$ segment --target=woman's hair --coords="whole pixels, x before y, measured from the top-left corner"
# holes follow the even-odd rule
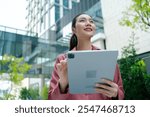
[[[69,51],[70,50],[71,50],[75,47],[77,46],[78,42],[77,36],[74,34],[71,36],[70,43]],[[81,13],[77,15],[73,18],[72,23],[72,28],[75,28],[76,22],[77,17],[83,14],[84,14],[86,13]]]

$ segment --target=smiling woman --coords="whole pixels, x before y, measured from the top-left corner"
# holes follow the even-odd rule
[[[1,17],[0,20],[0,25],[7,26],[7,27],[11,27],[19,29],[25,30],[25,27],[26,23],[25,18],[27,14],[26,13],[26,0],[1,0],[0,3],[0,13]]]
[[[80,50],[87,50],[91,49],[91,38],[95,33],[96,26],[95,25],[93,20],[89,15],[85,14],[81,14],[77,15],[73,20],[72,23],[72,27],[73,37],[71,38],[70,45],[70,49],[71,51],[74,47],[78,46],[76,47]],[[74,43],[73,44],[72,40],[76,40],[77,44],[76,42],[76,45],[72,46]]]
[[[67,69],[67,61],[66,54],[62,54],[57,57],[53,72],[52,73],[52,77],[50,83],[50,87],[48,97],[48,99],[59,99],[78,100],[93,100],[119,99],[124,99],[124,94],[122,81],[118,65],[116,65],[115,75],[114,76],[114,80],[112,81],[106,79],[102,79],[104,84],[97,82],[94,87],[94,83],[93,86],[95,89],[96,93],[92,94],[71,94],[69,91],[69,85]],[[87,14],[83,13],[81,14],[80,14],[75,17],[74,18],[72,22],[72,30],[73,34],[70,40],[70,51],[92,50],[99,50],[97,47],[93,46],[91,40],[92,36],[94,36],[96,27],[94,21],[93,23],[92,17]]]

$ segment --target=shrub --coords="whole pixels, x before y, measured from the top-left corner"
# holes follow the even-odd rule
[[[130,44],[122,49],[123,51],[122,57],[119,61],[119,64],[122,77],[123,81],[124,88],[125,94],[125,99],[136,100],[141,100],[150,99],[150,78],[148,74],[146,72],[146,66],[143,60],[137,57],[135,48],[134,47],[134,41],[130,41]]]

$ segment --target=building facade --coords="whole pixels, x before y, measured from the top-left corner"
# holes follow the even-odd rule
[[[101,32],[100,37],[101,35],[103,39],[104,38],[103,29],[103,21],[100,4],[99,0],[91,0],[93,1],[87,0],[27,0],[28,3],[27,10],[28,13],[26,18],[28,23],[27,24],[26,29],[30,32],[36,32],[38,35],[38,37],[48,40],[52,43],[52,42],[56,42],[61,44],[62,45],[68,46],[68,42],[71,35],[71,22],[73,17],[79,13],[84,12],[88,13],[94,18],[97,25],[97,32]],[[96,38],[94,41],[96,42]],[[104,45],[102,44],[101,44],[102,46]]]
[[[64,52],[68,50],[69,42],[70,38],[72,35],[72,31],[71,26],[72,18],[76,16],[77,14],[82,13],[88,13],[93,18],[95,22],[97,27],[96,30],[96,34],[92,39],[93,43],[98,46],[101,46],[101,48],[105,48],[105,38],[103,24],[103,19],[101,9],[101,4],[99,0],[49,0],[27,0],[28,4],[27,8],[28,14],[26,18],[28,23],[26,27],[26,29],[30,32],[36,32],[38,37],[43,39],[43,43],[49,43],[51,46],[51,50],[49,53],[49,57],[52,58],[50,62],[46,61],[47,65],[48,65],[48,63],[52,65],[51,69],[52,68],[54,64],[56,56],[64,51]],[[48,54],[46,50],[44,54]],[[51,70],[50,68],[50,73],[52,70],[52,69]]]
[[[56,31],[56,23],[72,9],[79,1],[80,0],[27,0],[28,5],[26,9],[28,13],[26,17],[27,23],[28,21],[26,28],[29,32],[35,32],[39,35],[37,36],[40,37],[44,39],[50,39],[52,37],[52,33],[54,31]],[[51,32],[49,31],[53,31]]]
[[[29,30],[22,33],[24,34],[16,33],[21,31],[19,30],[13,29],[6,27],[0,27],[1,31],[0,32],[0,59],[2,59],[4,54],[12,55],[18,57],[24,57],[26,61],[30,64],[32,64],[32,68],[27,75],[23,86],[30,87],[28,86],[33,84],[38,85],[40,90],[41,89],[44,83],[42,82],[47,82],[46,79],[51,77],[51,73],[53,69],[54,63],[57,55],[64,52],[68,50],[69,42],[70,38],[72,34],[71,25],[72,18],[79,13],[88,13],[94,20],[97,26],[96,33],[92,40],[95,44],[100,45],[104,48],[104,33],[102,13],[101,11],[100,4],[99,0],[93,0],[95,1],[87,0],[80,0],[82,1],[76,0],[27,0],[28,4],[27,8],[28,12],[28,14],[26,18],[28,22],[26,29]],[[37,78],[41,78],[41,81],[40,79],[36,81],[34,80]],[[11,82],[7,82],[5,86],[8,84]],[[10,88],[8,87],[8,88],[6,90]],[[12,32],[10,31],[13,30]],[[26,79],[29,78],[28,80]]]
[[[40,93],[42,88],[46,82],[49,82],[50,74],[50,70],[54,69],[53,68],[53,62],[50,62],[55,60],[55,55],[50,55],[51,52],[54,53],[53,51],[53,47],[57,48],[58,53],[59,52],[62,52],[67,49],[64,47],[59,46],[55,44],[51,44],[44,40],[36,36],[36,33],[34,33],[27,35],[27,33],[26,31],[8,27],[2,26],[0,26],[0,64],[3,60],[3,56],[5,55],[16,56],[14,57],[19,58],[23,57],[25,61],[26,62],[32,66],[28,73],[26,75],[25,73],[25,78],[22,82],[22,85],[20,86],[19,87],[14,85],[13,88],[11,87],[12,85],[11,81],[8,79],[10,78],[8,74],[7,73],[8,69],[7,71],[8,66],[1,64],[0,65],[0,84],[2,84],[2,86],[0,88],[0,98],[3,97],[4,94],[11,91],[9,90],[12,89],[13,89],[12,92],[14,95],[19,96],[19,92],[23,86],[28,88],[31,87],[35,87],[39,88]],[[6,73],[2,73],[5,69]],[[28,36],[30,35],[35,35],[33,36]]]
[[[78,14],[83,12],[87,13],[91,15],[95,22],[97,27],[96,34],[92,39],[93,44],[97,46],[102,49],[115,49],[119,50],[119,58],[121,58],[122,50],[123,47],[128,45],[129,43],[129,39],[131,38],[132,32],[134,32],[136,37],[135,42],[135,47],[137,51],[137,54],[145,60],[148,68],[149,70],[149,64],[150,57],[148,57],[148,53],[150,53],[150,42],[149,40],[150,34],[139,30],[133,30],[127,27],[123,27],[119,25],[119,20],[120,20],[122,16],[122,12],[131,4],[131,0],[112,0],[114,1],[108,0],[27,0],[29,4],[27,8],[28,12],[27,18],[28,22],[26,29],[30,31],[31,32],[36,32],[40,38],[47,40],[51,43],[55,43],[62,46],[63,47],[68,47],[70,38],[72,34],[71,27],[71,22],[73,17]],[[57,50],[55,47],[53,52],[58,54]]]
[[[138,55],[145,60],[147,66],[147,70],[150,75],[150,72],[150,37],[150,33],[148,32],[144,32],[140,30],[134,30],[128,27],[123,26],[125,27],[119,25],[119,21],[120,21],[123,15],[122,12],[126,10],[132,3],[131,0],[100,0],[101,2],[102,11],[104,24],[104,32],[106,39],[105,37],[106,43],[106,48],[109,49],[115,49],[119,50],[119,58],[121,58],[122,50],[123,47],[128,45],[129,43],[129,39],[130,41],[133,36],[132,35],[133,31],[135,35],[134,40],[136,50]]]
[[[26,29],[29,31],[23,33],[21,30],[17,30],[4,27],[0,27],[1,31],[0,32],[0,61],[5,53],[6,54],[13,55],[17,57],[24,57],[28,63],[32,64],[32,69],[28,72],[29,78],[26,82],[28,88],[29,82],[40,86],[41,88],[43,81],[46,82],[48,81],[43,78],[50,78],[53,68],[55,60],[58,54],[68,51],[69,41],[72,34],[71,23],[73,17],[80,13],[85,13],[90,14],[94,21],[97,27],[95,36],[92,39],[93,44],[102,49],[109,49],[107,50],[115,49],[119,50],[119,59],[121,56],[121,51],[124,46],[128,45],[130,37],[134,31],[137,37],[135,41],[135,46],[139,57],[144,59],[147,65],[147,70],[149,74],[150,72],[150,33],[139,31],[141,30],[133,30],[127,27],[123,27],[119,25],[119,21],[122,16],[122,12],[131,4],[131,0],[70,0],[25,0],[28,2],[27,11],[28,13],[26,17],[27,23]],[[2,87],[2,90],[0,90],[0,96],[4,92],[9,88],[9,82],[6,81],[7,88]],[[32,78],[36,78],[40,77],[37,83],[34,79],[30,80]]]

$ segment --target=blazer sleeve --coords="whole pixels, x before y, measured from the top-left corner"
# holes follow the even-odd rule
[[[119,85],[117,86],[119,87],[117,99],[122,100],[124,99],[124,93],[123,84],[120,72],[118,64],[117,63],[114,77],[114,82]]]
[[[51,78],[50,83],[50,85],[48,95],[48,99],[51,100],[63,100],[67,99],[69,95],[68,90],[67,93],[63,94],[65,93],[62,94],[60,91],[59,84],[59,78],[56,66],[56,64],[60,62],[60,60],[66,58],[62,56],[58,56],[55,63]]]

